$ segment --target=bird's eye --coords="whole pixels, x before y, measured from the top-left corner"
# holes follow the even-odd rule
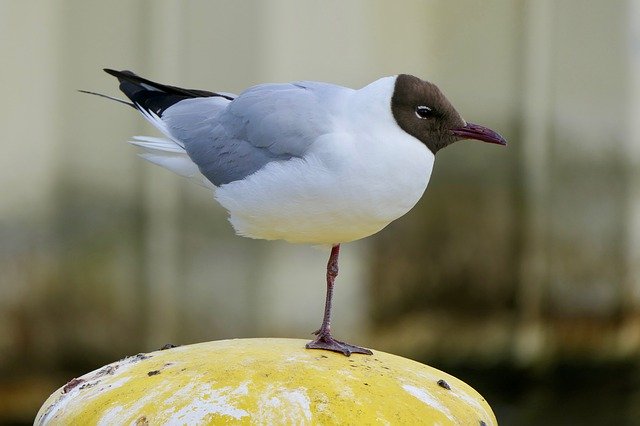
[[[431,107],[425,106],[417,106],[415,110],[415,112],[418,117],[418,118],[425,119],[433,116],[433,110]]]

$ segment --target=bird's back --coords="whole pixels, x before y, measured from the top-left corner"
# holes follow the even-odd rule
[[[165,111],[162,118],[171,136],[181,141],[190,157],[198,166],[200,170],[214,185],[218,186],[242,179],[273,161],[285,161],[295,158],[302,158],[314,142],[321,136],[334,130],[335,120],[333,120],[334,108],[351,89],[320,83],[303,83],[269,84],[258,85],[246,90],[233,100],[205,98],[196,98],[179,102]],[[333,101],[325,102],[326,97],[332,97]]]
[[[301,82],[256,85],[237,95],[225,92],[213,92],[195,89],[187,89],[158,83],[141,77],[129,71],[104,70],[120,79],[120,88],[131,101],[130,105],[137,109],[170,140],[163,142],[156,138],[137,138],[132,142],[150,152],[143,153],[144,158],[184,175],[189,168],[182,164],[178,167],[174,167],[176,158],[166,159],[166,152],[184,151],[208,181],[216,187],[242,179],[259,170],[271,162],[302,158],[314,142],[324,134],[334,131],[336,122],[334,118],[344,100],[354,90],[331,84],[305,81]],[[178,159],[182,163],[184,158],[179,152]]]

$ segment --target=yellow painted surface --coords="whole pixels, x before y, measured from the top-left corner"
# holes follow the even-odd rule
[[[43,404],[34,424],[68,425],[169,424],[317,424],[332,425],[397,424],[482,425],[498,424],[487,402],[473,389],[458,379],[431,367],[387,353],[375,351],[373,356],[355,355],[348,357],[330,352],[304,349],[304,340],[290,339],[239,339],[196,344],[129,357],[82,376],[59,389]]]

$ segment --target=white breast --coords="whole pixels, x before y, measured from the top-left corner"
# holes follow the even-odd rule
[[[337,121],[335,133],[327,134],[318,139],[304,158],[270,163],[246,179],[221,186],[216,193],[216,198],[230,213],[230,220],[237,233],[244,236],[263,239],[282,239],[293,243],[333,244],[357,240],[377,232],[394,220],[408,212],[420,198],[427,186],[434,162],[434,155],[419,141],[400,129],[392,117],[390,105],[379,101],[380,97],[390,99],[395,78],[391,77],[376,82],[356,92],[338,115],[341,119]]]

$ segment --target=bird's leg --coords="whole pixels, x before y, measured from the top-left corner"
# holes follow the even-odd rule
[[[339,272],[338,261],[340,246],[339,244],[333,246],[331,252],[327,265],[327,270],[326,275],[327,285],[325,305],[323,320],[321,327],[313,333],[317,335],[330,335],[331,312],[332,306],[333,290],[336,278]]]
[[[368,349],[356,346],[336,340],[331,335],[330,328],[333,291],[335,280],[338,274],[338,260],[340,245],[336,244],[332,248],[327,267],[327,272],[326,276],[327,282],[327,289],[323,321],[320,328],[313,333],[319,337],[315,340],[306,344],[306,348],[311,349],[323,349],[342,353],[348,357],[353,353],[359,353],[372,355],[372,352]]]

